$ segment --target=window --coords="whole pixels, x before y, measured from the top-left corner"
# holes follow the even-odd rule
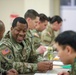
[[[71,0],[60,0],[60,2],[61,6],[71,6]]]
[[[74,4],[76,7],[76,0],[74,0]]]

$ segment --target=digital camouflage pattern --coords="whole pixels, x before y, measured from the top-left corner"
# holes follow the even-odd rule
[[[41,44],[41,33],[34,29],[35,30],[28,30],[27,33],[26,38],[29,39],[32,44],[32,46],[33,50],[37,50],[37,49]]]

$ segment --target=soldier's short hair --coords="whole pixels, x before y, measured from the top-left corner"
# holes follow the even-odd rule
[[[27,19],[28,17],[32,19],[34,19],[38,16],[39,16],[38,12],[33,9],[29,9],[29,11],[28,9],[24,15],[24,18]]]
[[[55,38],[55,42],[62,46],[66,46],[65,47],[68,45],[74,49],[76,52],[76,32],[68,30],[69,31],[65,31],[61,33]]]
[[[26,21],[23,17],[18,17],[14,19],[12,23],[12,27],[15,27],[17,24],[17,22],[24,24],[26,24],[28,28],[28,25]]]
[[[46,19],[48,22],[48,18],[45,14],[41,13],[40,12],[39,17],[40,22],[45,22]]]

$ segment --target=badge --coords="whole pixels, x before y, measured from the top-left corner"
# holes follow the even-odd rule
[[[7,55],[8,60],[9,59],[12,59],[12,55]]]

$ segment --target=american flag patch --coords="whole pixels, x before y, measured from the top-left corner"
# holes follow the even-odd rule
[[[3,50],[2,49],[2,54],[5,55],[9,53],[11,51],[7,49]]]

